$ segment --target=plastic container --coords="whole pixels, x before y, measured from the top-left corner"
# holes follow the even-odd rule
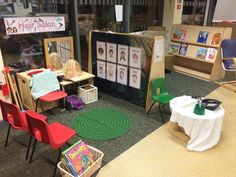
[[[88,147],[92,153],[94,157],[94,163],[89,167],[80,175],[77,177],[89,177],[91,176],[101,167],[102,163],[102,159],[104,155],[101,151],[93,147],[88,145]],[[75,177],[68,171],[67,170],[63,163],[60,161],[57,165],[57,166],[59,169],[62,177]]]
[[[81,86],[80,85],[78,92],[79,92],[79,96],[83,101],[86,105],[87,104],[94,102],[98,100],[98,91],[97,87],[94,86],[90,84],[85,85]]]

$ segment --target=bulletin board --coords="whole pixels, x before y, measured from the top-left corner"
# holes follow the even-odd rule
[[[91,31],[90,36],[89,59],[92,64],[89,68],[89,72],[92,72],[96,77],[94,81],[95,86],[97,86],[99,91],[107,93],[111,95],[128,101],[141,106],[145,107],[146,113],[152,102],[151,98],[150,85],[151,80],[157,77],[164,77],[164,38],[161,36],[149,36],[124,33],[112,33],[100,31]]]

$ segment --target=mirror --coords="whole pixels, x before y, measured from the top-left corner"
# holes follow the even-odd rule
[[[44,47],[45,55],[46,67],[49,68],[53,69],[58,70],[62,69],[67,60],[71,59],[69,58],[74,58],[74,54],[73,37],[69,36],[71,37],[50,38],[44,39]]]

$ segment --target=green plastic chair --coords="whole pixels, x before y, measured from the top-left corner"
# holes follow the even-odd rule
[[[154,79],[151,82],[151,96],[153,101],[154,101],[149,110],[147,113],[149,113],[152,108],[156,102],[160,104],[158,106],[162,121],[164,122],[162,110],[164,107],[164,106],[169,104],[170,100],[174,98],[174,96],[170,95],[167,90],[167,86],[166,83],[165,78],[162,77]],[[159,89],[159,93],[157,93],[157,89]]]

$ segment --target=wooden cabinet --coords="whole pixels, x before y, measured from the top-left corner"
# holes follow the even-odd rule
[[[174,56],[173,67],[174,71],[180,72],[189,75],[202,79],[209,81],[213,81],[224,77],[225,72],[222,67],[221,55],[220,46],[222,39],[229,39],[231,35],[232,30],[231,28],[213,27],[198,26],[188,25],[182,25],[178,24],[173,26],[171,37],[170,52]],[[209,56],[210,54],[215,56]]]
[[[27,72],[20,72],[22,73],[17,73],[17,78],[19,89],[20,94],[22,101],[22,102],[24,109],[29,109],[34,111],[36,106],[36,102],[31,95],[30,84],[31,77],[27,75]],[[43,109],[46,110],[51,109],[57,106],[58,106],[59,102],[57,101],[49,103],[47,103],[43,102]],[[42,112],[41,106],[39,104],[37,111],[38,112]]]

